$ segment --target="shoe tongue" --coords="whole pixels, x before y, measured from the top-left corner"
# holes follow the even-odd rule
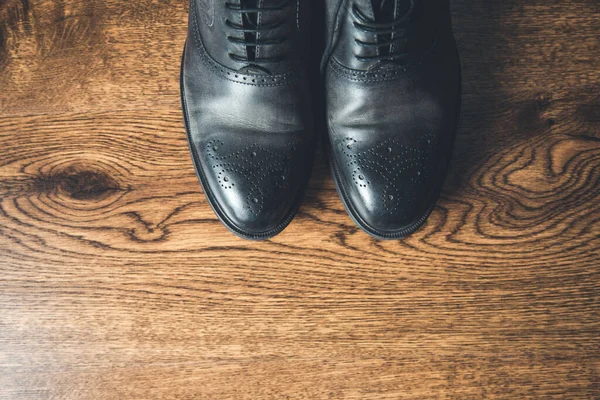
[[[389,70],[397,68],[397,64],[393,61],[386,60],[382,60],[372,65],[369,69],[370,72],[384,72],[387,70]]]
[[[262,0],[259,4],[263,7],[272,7],[281,5],[282,1],[283,0]]]
[[[389,21],[393,20],[394,16],[394,6],[395,0],[371,0],[372,12],[373,10],[374,19],[379,22]]]
[[[247,28],[254,29],[263,26],[277,23],[279,18],[277,13],[269,12],[253,13],[244,13],[242,20],[242,25]],[[271,75],[272,73],[269,69],[252,63],[259,51],[264,57],[264,53],[270,49],[263,46],[256,47],[252,46],[247,46],[247,57],[251,60],[249,64],[238,70],[242,73],[248,73],[262,75]],[[282,0],[239,0],[240,5],[245,8],[266,8],[279,6]],[[249,33],[244,36],[248,41],[254,41],[259,40],[259,35],[254,33]],[[269,39],[270,32],[264,32],[260,35],[260,39]]]
[[[267,69],[263,67],[256,65],[251,64],[243,67],[238,70],[241,73],[245,73],[261,75],[271,75],[271,72]]]
[[[363,0],[362,3],[365,3],[363,7],[360,7],[365,14],[377,22],[390,22],[404,15],[409,12],[413,0]]]

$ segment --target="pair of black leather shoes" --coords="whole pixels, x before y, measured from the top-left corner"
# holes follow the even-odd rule
[[[374,237],[386,239],[405,237],[424,223],[437,200],[450,156],[460,102],[460,64],[452,32],[448,0],[325,0],[326,22],[326,48],[322,63],[325,86],[327,127],[329,131],[328,150],[336,187],[349,214],[361,228]],[[182,64],[181,89],[186,129],[195,167],[209,202],[225,226],[239,236],[249,239],[267,239],[281,232],[295,216],[307,185],[316,146],[307,73],[310,30],[310,0],[191,0],[188,35]]]

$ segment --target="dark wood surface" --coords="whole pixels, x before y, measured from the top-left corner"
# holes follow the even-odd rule
[[[477,399],[599,399],[600,387],[600,3],[596,0],[453,0],[455,28],[464,64],[464,104],[453,164],[441,201],[424,228],[404,241],[378,242],[358,230],[343,210],[322,156],[318,158],[308,194],[297,218],[283,234],[263,244],[236,239],[218,223],[201,192],[188,154],[179,101],[178,80],[180,56],[186,33],[187,0],[0,0],[0,399]]]

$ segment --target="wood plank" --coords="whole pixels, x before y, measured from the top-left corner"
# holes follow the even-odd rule
[[[370,239],[350,222],[337,196],[321,152],[301,211],[285,233],[263,244],[236,239],[217,222],[200,189],[188,153],[178,100],[179,55],[185,37],[186,1],[46,0],[0,0],[0,277],[0,399],[318,399],[551,398],[592,399],[600,397],[600,94],[598,2],[594,1],[453,1],[453,12],[464,65],[464,104],[452,169],[439,204],[426,226],[407,240],[387,242]]]
[[[27,0],[3,0],[0,5],[0,87],[5,89],[0,92],[0,110],[6,113],[31,114],[30,113],[99,110],[164,106],[179,108],[179,77],[180,59],[187,30],[187,1],[178,0],[144,1],[98,0],[83,1]]]

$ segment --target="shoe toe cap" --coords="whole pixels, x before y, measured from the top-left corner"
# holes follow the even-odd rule
[[[362,172],[362,168],[358,173],[353,172],[352,177],[361,176],[362,180],[352,179],[350,184],[346,185],[345,190],[346,202],[354,219],[368,232],[375,236],[402,235],[403,231],[409,230],[429,212],[432,206],[431,201],[432,184],[424,180],[418,181],[409,177],[402,179],[396,179],[392,182],[382,178],[377,171],[369,170]],[[405,171],[417,175],[415,171]]]
[[[334,167],[337,183],[349,212],[352,217],[367,233],[379,238],[396,238],[411,233],[423,222],[431,210],[436,199],[440,181],[439,164],[431,148],[432,140],[426,136],[422,138],[423,146],[409,146],[395,139],[391,138],[363,143],[358,140],[346,138],[332,150],[334,154]]]
[[[297,208],[308,177],[307,159],[308,147],[302,139],[302,134],[282,135],[278,139],[254,137],[250,135],[246,138],[236,140],[230,136],[219,136],[201,143],[194,144],[196,162],[207,197],[218,216],[231,231],[242,237],[252,239],[266,239],[279,233],[291,220]]]

